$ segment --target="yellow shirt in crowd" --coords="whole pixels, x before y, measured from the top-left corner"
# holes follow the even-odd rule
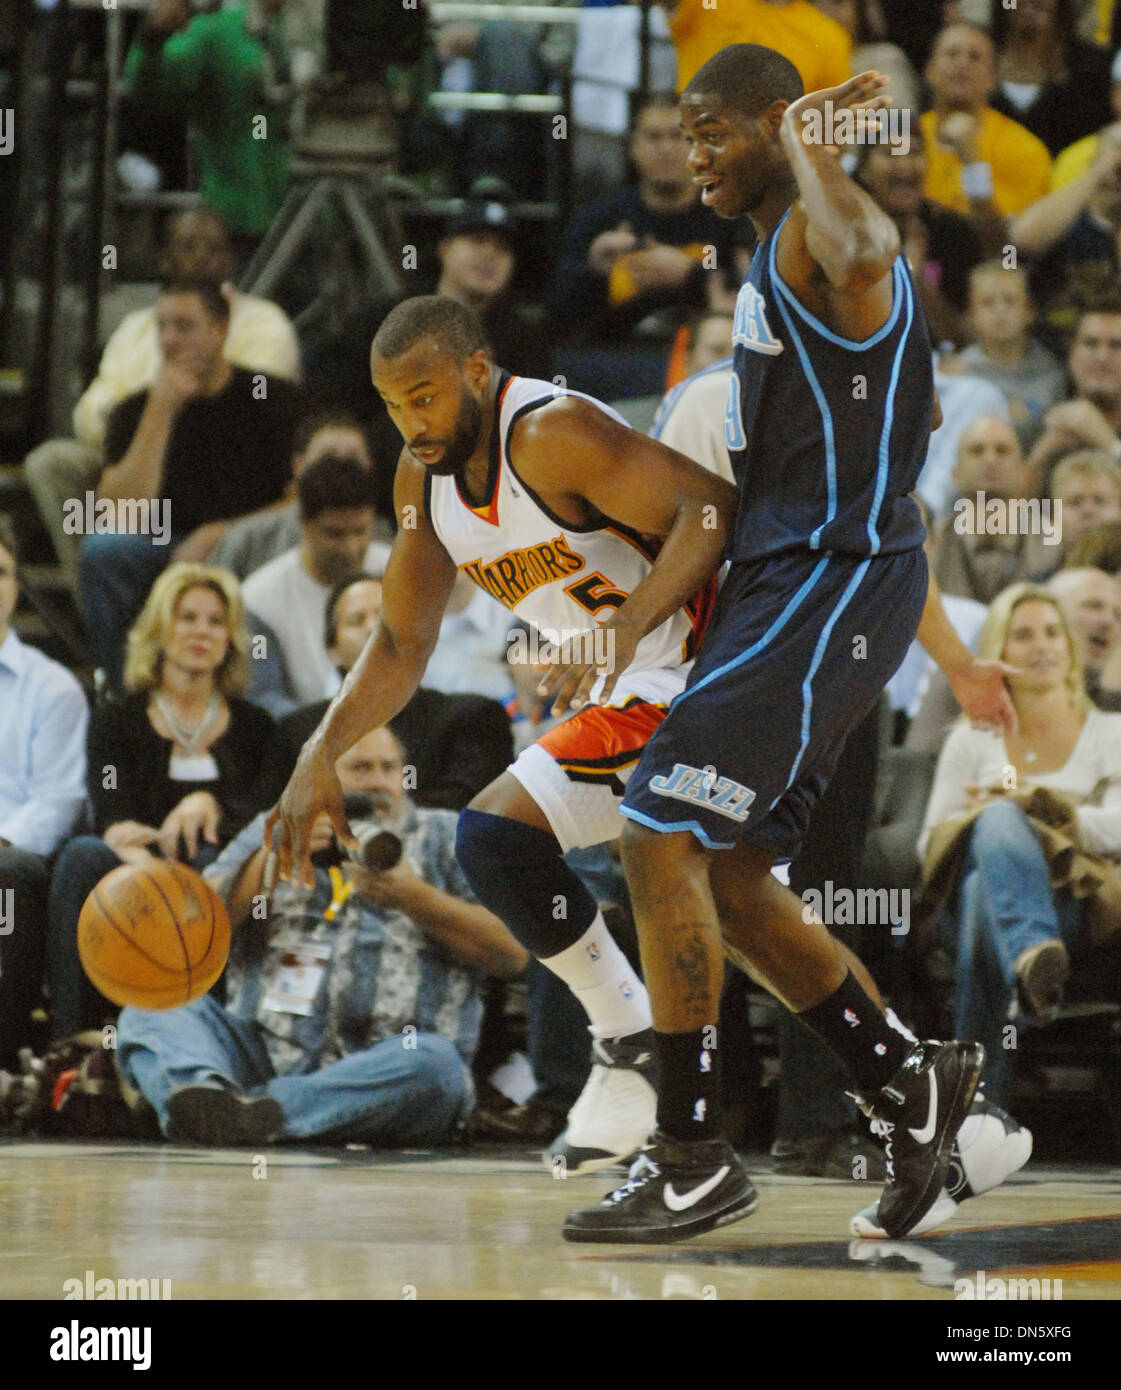
[[[678,55],[678,91],[683,90],[696,71],[722,48],[735,43],[754,43],[774,49],[789,59],[799,71],[806,91],[836,86],[850,77],[851,42],[845,29],[805,0],[794,0],[790,5],[776,6],[761,0],[717,0],[709,8],[703,0],[680,0],[668,22]]]
[[[1055,157],[1050,190],[1054,191],[1073,181],[1088,170],[1096,157],[1100,142],[1100,135],[1096,133],[1078,140],[1065,148]]]
[[[982,113],[977,141],[977,160],[990,164],[994,188],[993,200],[999,212],[1006,216],[1014,215],[1047,193],[1050,187],[1052,161],[1046,145],[1019,123],[986,106]],[[934,110],[921,115],[919,123],[925,145],[926,165],[925,193],[928,198],[963,214],[969,213],[968,199],[961,186],[961,162],[956,154],[939,146],[936,140],[938,117]]]

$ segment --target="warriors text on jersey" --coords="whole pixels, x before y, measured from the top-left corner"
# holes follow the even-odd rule
[[[436,534],[460,570],[548,640],[557,641],[606,621],[650,571],[662,538],[646,536],[606,516],[582,527],[555,515],[518,474],[516,461],[510,457],[510,440],[516,422],[525,414],[565,395],[579,396],[620,419],[600,402],[545,381],[501,374],[495,401],[496,416],[484,503],[476,508],[462,495],[455,477],[428,474],[425,479],[425,508]],[[714,579],[692,600],[639,642],[634,660],[620,678],[615,696],[636,695],[651,701],[669,701],[679,692],[712,608],[715,592]]]
[[[862,343],[840,338],[806,310],[782,280],[776,265],[776,246],[785,218],[757,249],[736,304],[732,377],[725,418],[726,440],[741,497],[730,555],[732,561],[749,561],[792,548],[865,556],[898,552],[921,545],[924,533],[917,507],[910,497],[926,455],[934,402],[931,347],[925,321],[903,256],[897,256],[892,271],[893,303],[886,323]]]

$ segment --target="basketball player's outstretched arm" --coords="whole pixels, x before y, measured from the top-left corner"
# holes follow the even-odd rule
[[[777,243],[777,260],[780,274],[800,302],[834,331],[859,341],[879,330],[892,308],[892,265],[900,249],[900,236],[893,221],[858,184],[843,172],[838,146],[822,143],[830,118],[851,111],[858,122],[891,104],[883,90],[889,79],[875,72],[865,72],[838,87],[811,92],[785,108],[780,118],[779,136],[798,187],[798,196]]]
[[[931,573],[928,583],[928,592],[916,638],[946,675],[956,700],[975,727],[1015,732],[1017,725],[1016,712],[1004,682],[1006,676],[1023,674],[1019,669],[997,660],[985,660],[975,657],[960,639],[946,615],[936,580]]]
[[[384,578],[380,621],[314,734],[305,745],[290,780],[265,825],[265,843],[270,844],[275,825],[282,828],[277,848],[279,875],[311,886],[310,835],[316,816],[325,810],[345,843],[355,844],[344,814],[342,792],[333,766],[339,757],[366,733],[380,727],[401,710],[418,687],[439,634],[441,620],[456,577],[456,567],[424,514],[424,470],[421,464],[403,452],[395,480],[395,501],[398,529]]]
[[[650,571],[602,626],[610,633],[612,656],[600,702],[607,701],[620,673],[630,664],[639,641],[689,601],[719,568],[739,497],[733,486],[681,454],[617,422],[595,406],[576,398],[563,398],[525,416],[515,427],[513,446],[521,473],[537,492],[564,498],[568,506],[584,510],[588,522],[604,516],[643,533],[666,538]],[[554,664],[541,683],[542,693],[554,692],[554,711],[581,706],[602,670],[592,663]]]

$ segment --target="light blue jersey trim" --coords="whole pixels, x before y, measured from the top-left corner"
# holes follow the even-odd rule
[[[684,690],[674,699],[675,706],[729,671],[736,668],[765,648],[785,625],[817,582],[829,562],[830,556],[825,554],[815,567],[812,573],[789,602],[784,610],[760,639],[747,650],[707,675],[695,685]]]
[[[812,328],[828,341],[847,350],[866,351],[873,347],[892,331],[898,319],[902,306],[902,302],[895,273],[901,264],[901,255],[897,256],[893,264],[893,303],[892,310],[883,326],[868,338],[862,341],[846,339],[835,333],[806,309],[786,284],[777,269],[776,253],[778,234],[789,213],[789,209],[780,222],[772,240],[769,259],[769,266],[771,277],[781,297],[787,300],[801,318]]]
[[[827,621],[819,636],[810,665],[802,686],[803,710],[800,747],[791,768],[785,789],[772,803],[770,810],[793,784],[799,767],[809,743],[813,700],[812,683],[823,658],[833,628],[859,586],[871,562],[868,557],[859,566]]]
[[[726,373],[732,368],[733,358],[731,354],[687,377],[671,389],[663,399],[659,406],[650,429],[650,438],[659,439],[667,418],[676,407],[685,389],[693,382],[708,375],[719,372]]]
[[[906,322],[898,343],[892,368],[885,405],[884,423],[879,446],[876,488],[867,523],[867,531],[873,556],[880,552],[881,544],[876,528],[889,473],[889,452],[891,431],[893,426],[895,398],[904,352],[908,342],[914,316],[913,290],[897,262],[895,273],[897,295],[901,288],[906,304]]]
[[[826,459],[827,485],[827,514],[825,520],[816,527],[808,539],[808,545],[811,550],[819,550],[821,533],[835,518],[837,506],[836,449],[832,415],[827,399],[814,370],[806,348],[781,297],[776,301],[788,333],[795,346],[803,371],[810,386],[821,415]]]
[[[673,833],[681,831],[690,831],[697,836],[706,847],[712,849],[731,849],[736,847],[736,842],[722,842],[712,839],[702,826],[697,821],[688,821],[668,823],[662,823],[622,804],[619,808],[622,815],[661,833]]]

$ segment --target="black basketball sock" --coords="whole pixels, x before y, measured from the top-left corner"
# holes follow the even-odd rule
[[[720,1076],[717,1050],[715,1046],[715,1025],[683,1033],[653,1033],[658,1073],[657,1125],[659,1129],[680,1140],[707,1140],[721,1137],[723,1121],[720,1099]]]
[[[913,1045],[889,1025],[881,1009],[870,999],[850,970],[839,989],[827,999],[796,1015],[819,1035],[850,1068],[863,1095],[869,1098],[887,1084],[908,1055]]]

